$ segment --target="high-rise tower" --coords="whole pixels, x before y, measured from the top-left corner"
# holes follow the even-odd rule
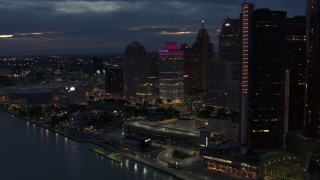
[[[177,43],[173,42],[167,42],[166,44],[166,48],[163,50],[159,50],[159,74],[160,86],[159,84],[160,97],[166,100],[176,100],[185,98],[184,85],[184,53],[182,50],[178,50],[177,47]]]
[[[241,153],[243,154],[247,153],[248,148],[249,144],[250,122],[251,115],[250,110],[250,101],[249,86],[251,83],[249,85],[249,62],[251,65],[252,57],[252,48],[253,44],[252,40],[253,36],[253,20],[254,4],[243,3],[242,8],[241,20],[242,26],[242,50],[241,57],[242,55],[241,66],[241,93],[240,116],[240,131]]]
[[[245,3],[243,6],[242,20],[243,28],[242,36],[243,40],[242,45],[242,94],[243,98],[242,101],[241,122],[242,132],[241,136],[242,144],[248,147],[255,152],[266,151],[273,149],[279,149],[284,147],[284,140],[287,129],[286,124],[287,120],[286,111],[286,98],[288,79],[289,74],[286,70],[287,55],[286,32],[286,12],[278,11],[271,11],[268,9],[257,9],[251,14],[253,6]]]
[[[204,26],[204,21],[202,21],[202,26],[198,33],[197,34],[196,40],[193,44],[191,48],[186,48],[184,49],[185,53],[186,64],[185,65],[185,73],[188,77],[185,79],[186,83],[186,92],[188,95],[193,94],[195,94],[199,92],[203,92],[205,89],[205,77],[206,65],[211,59],[213,55],[213,45],[214,44],[210,43],[210,38],[208,33]]]
[[[123,70],[117,67],[112,66],[108,66],[105,71],[105,89],[107,93],[113,93],[122,92],[123,90]]]
[[[193,95],[198,93],[202,91],[201,86],[201,57],[199,52],[198,49],[187,46],[185,46],[180,49],[183,50],[185,55],[185,91],[187,95]]]
[[[287,35],[288,53],[288,67],[290,71],[290,88],[289,92],[290,96],[289,105],[289,130],[295,130],[303,128],[303,110],[305,106],[304,99],[305,101],[304,91],[305,93],[305,81],[306,47],[306,20],[305,16],[298,16],[287,19],[287,27],[288,31]]]
[[[219,54],[220,60],[225,62],[225,72],[226,76],[225,80],[226,86],[225,84],[226,96],[226,107],[235,110],[239,110],[240,97],[240,93],[241,61],[241,19],[232,19],[226,18],[223,22],[221,30],[219,36]]]
[[[124,76],[123,78],[124,88],[124,95],[127,96],[134,96],[136,95],[137,87],[141,84],[143,84],[147,82],[147,70],[146,72],[147,64],[147,54],[144,46],[139,43],[140,42],[134,41],[126,47],[125,52],[125,56],[123,72]]]
[[[306,76],[306,82],[305,89],[306,87],[305,108],[304,129],[305,135],[312,137],[316,137],[320,138],[320,0],[307,0],[307,12],[306,16],[307,20],[307,53]]]
[[[204,90],[205,90],[205,75],[206,65],[211,59],[213,52],[213,46],[210,42],[210,38],[208,33],[206,29],[204,27],[204,21],[202,21],[202,27],[199,31],[196,38],[196,42],[193,44],[193,48],[197,49],[200,54],[200,63],[201,65],[200,70],[201,80],[200,78],[201,85],[201,89]]]

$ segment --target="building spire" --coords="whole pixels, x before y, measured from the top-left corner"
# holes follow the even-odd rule
[[[200,21],[202,22],[202,29],[204,29],[204,20]]]

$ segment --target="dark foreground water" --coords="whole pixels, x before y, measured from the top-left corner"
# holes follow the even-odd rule
[[[22,180],[26,179],[35,180],[116,180],[128,179],[133,180],[148,179],[167,180],[174,179],[173,177],[144,165],[128,159],[121,165],[97,155],[88,150],[96,145],[85,143],[79,143],[37,126],[13,116],[4,112],[0,111],[0,180]]]

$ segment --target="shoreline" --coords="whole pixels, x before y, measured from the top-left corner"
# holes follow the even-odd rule
[[[165,167],[161,167],[161,166],[157,164],[153,164],[143,159],[139,159],[135,157],[135,155],[127,153],[122,152],[113,147],[110,146],[104,143],[100,140],[85,140],[71,135],[67,133],[63,132],[51,127],[38,123],[18,114],[15,113],[17,112],[11,111],[0,107],[0,111],[10,114],[22,120],[29,122],[45,129],[47,129],[60,135],[80,143],[90,143],[106,150],[112,152],[118,153],[125,157],[129,159],[140,163],[151,168],[169,175],[175,178],[176,179],[188,179],[191,177],[189,176],[184,176],[182,173],[176,172],[175,173],[173,169],[171,169]]]

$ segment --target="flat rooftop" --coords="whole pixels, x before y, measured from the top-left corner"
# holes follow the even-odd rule
[[[133,122],[127,122],[126,125],[133,126],[139,128],[157,132],[160,133],[164,133],[182,136],[196,137],[200,137],[200,130],[194,130],[178,127],[176,125],[168,124],[161,124],[156,122],[144,121],[135,121]]]

